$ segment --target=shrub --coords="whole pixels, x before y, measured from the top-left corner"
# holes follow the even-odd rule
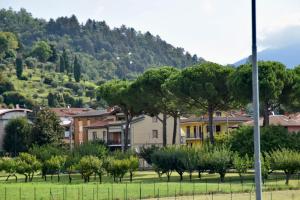
[[[215,147],[209,154],[209,159],[208,164],[209,162],[209,169],[213,172],[215,172],[219,174],[220,176],[220,181],[223,182],[225,181],[225,176],[227,172],[227,170],[231,167],[232,161],[232,157],[233,153],[226,147],[224,146],[220,146],[222,147]]]
[[[64,87],[71,89],[75,92],[73,93],[76,93],[81,89],[80,84],[75,83],[71,82],[68,82],[64,84]]]
[[[84,182],[89,182],[90,178],[91,175],[96,172],[99,167],[101,164],[99,158],[98,158],[94,156],[85,156],[81,158],[78,165],[80,173],[81,173],[84,179]]]
[[[17,178],[16,171],[16,163],[15,159],[8,157],[4,157],[0,159],[0,171],[6,171],[4,172],[8,174],[8,175],[6,179],[7,182],[9,178],[9,177],[14,176],[17,183],[18,176]]]
[[[125,159],[116,159],[112,157],[109,157],[107,161],[108,164],[106,165],[107,171],[113,178],[115,182],[117,179],[118,178],[121,183],[122,179],[128,170],[129,168],[129,164],[127,160]]]
[[[27,182],[29,177],[29,181],[32,181],[35,172],[39,170],[41,166],[41,164],[37,159],[36,157],[30,154],[26,153],[20,153],[19,157],[16,158],[16,172],[25,176],[25,182]]]
[[[8,105],[11,104],[15,105],[18,104],[23,106],[27,108],[32,108],[34,105],[33,101],[29,99],[28,99],[19,93],[14,91],[9,91],[11,92],[7,92],[3,93],[4,103]]]
[[[45,163],[48,173],[52,174],[51,175],[51,179],[52,181],[52,177],[54,173],[57,173],[58,181],[59,183],[60,179],[60,173],[64,166],[66,161],[66,157],[64,156],[51,156],[51,158],[50,159],[45,161]]]
[[[286,176],[286,186],[287,184],[288,186],[290,177],[298,171],[300,170],[300,153],[296,151],[282,148],[284,149],[278,149],[273,151],[269,153],[270,165],[271,169],[274,170],[283,170]]]
[[[31,57],[27,57],[25,60],[25,63],[27,67],[32,69],[36,66],[37,62],[38,62],[36,58]]]
[[[247,170],[253,167],[253,163],[251,159],[249,158],[247,154],[244,157],[240,156],[236,153],[233,157],[233,166],[236,170],[240,177],[240,180],[242,184],[244,179],[243,176],[243,174],[247,172]]]

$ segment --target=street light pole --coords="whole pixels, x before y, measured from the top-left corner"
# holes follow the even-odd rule
[[[254,140],[255,172],[256,196],[256,200],[262,200],[262,192],[261,185],[262,181],[261,174],[260,150],[260,134],[259,113],[259,88],[258,75],[257,56],[256,25],[256,0],[252,0],[252,79],[253,101],[253,107],[254,113],[253,111],[254,119]]]

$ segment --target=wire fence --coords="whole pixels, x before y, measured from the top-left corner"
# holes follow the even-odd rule
[[[92,200],[139,199],[186,199],[206,199],[210,200],[225,199],[239,199],[243,200],[254,199],[254,195],[255,189],[254,180],[247,180],[243,183],[236,180],[232,180],[228,178],[225,183],[217,182],[213,180],[206,179],[189,182],[157,182],[109,183],[100,184],[95,182],[86,184],[73,184],[39,183],[23,183],[13,184],[9,183],[5,184],[4,183],[0,184],[0,200]],[[299,175],[293,177],[290,185],[284,185],[285,180],[283,176],[274,176],[266,181],[263,187],[265,199],[276,200],[295,200],[300,199],[300,190]]]

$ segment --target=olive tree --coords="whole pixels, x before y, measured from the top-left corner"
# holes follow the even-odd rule
[[[45,161],[45,164],[47,168],[49,174],[50,172],[51,176],[51,181],[52,179],[52,177],[54,173],[56,173],[58,178],[58,183],[60,180],[60,175],[61,171],[65,168],[64,167],[66,160],[66,156],[52,156],[50,159]]]
[[[270,166],[272,170],[283,170],[286,176],[286,180],[285,184],[288,185],[289,183],[290,177],[298,171],[300,170],[300,153],[296,151],[287,149],[279,149],[269,153],[270,159]]]
[[[139,165],[139,161],[138,157],[131,155],[133,156],[131,156],[127,159],[128,165],[128,170],[130,174],[130,182],[132,182],[134,170],[135,172],[138,169]]]
[[[95,174],[95,169],[99,169],[98,168],[101,164],[99,158],[95,156],[85,156],[81,158],[78,164],[78,168],[81,174],[84,179],[84,182],[89,182],[90,178],[90,177],[94,172]]]
[[[253,163],[251,159],[249,158],[247,154],[244,156],[240,156],[240,155],[236,153],[233,157],[233,166],[235,170],[236,170],[239,175],[241,183],[243,183],[244,178],[243,175],[244,174],[248,171],[247,170],[253,167]]]
[[[26,153],[20,153],[18,157],[16,159],[16,172],[25,176],[25,182],[29,181],[32,181],[34,174],[37,171],[41,168],[41,163],[37,160],[36,156]]]
[[[14,176],[17,183],[18,178],[16,174],[16,163],[15,159],[8,157],[4,157],[0,159],[0,171],[5,171],[8,175],[6,179],[7,182],[9,178],[9,177],[13,176],[13,178]]]

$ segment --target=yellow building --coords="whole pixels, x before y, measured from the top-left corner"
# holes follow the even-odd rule
[[[209,139],[208,128],[208,117],[206,116],[203,116],[199,117],[192,117],[185,119],[181,119],[180,121],[181,135],[183,143],[187,143],[186,144],[191,146],[197,144],[201,144],[204,140],[208,140]],[[236,116],[236,115],[219,112],[214,113],[213,126],[214,134],[217,135],[224,134],[228,134],[231,130],[236,128],[243,123],[247,121],[252,120],[248,117],[242,116]]]

